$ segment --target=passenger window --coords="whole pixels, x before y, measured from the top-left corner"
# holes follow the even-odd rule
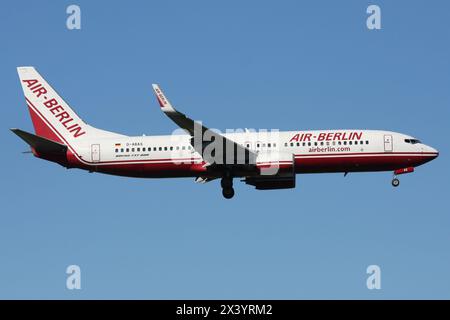
[[[122,148],[121,147],[120,152],[124,152],[124,149]]]
[[[302,146],[305,147],[306,143],[304,142],[303,141]]]
[[[159,151],[162,151],[162,147],[159,147]]]
[[[349,141],[349,145],[352,145],[352,141]]]
[[[319,144],[316,142],[314,142],[314,145],[317,146]]]
[[[260,146],[259,142],[257,145],[257,148],[261,147]]]
[[[347,141],[344,141],[343,144],[346,145],[347,145]]]
[[[247,143],[246,146],[248,148],[250,148],[250,144]]]
[[[169,149],[166,147],[164,147],[164,151],[167,151]]]
[[[286,144],[283,146],[288,147],[288,143],[284,143]]]
[[[119,150],[117,149],[115,149],[116,154]]]
[[[267,147],[268,145],[269,149],[271,147],[271,143],[268,143]]]
[[[322,147],[324,144],[323,140],[320,144]]]
[[[140,152],[140,148],[137,148],[137,152]]]
[[[273,145],[274,149],[276,147],[276,143],[274,143]]]
[[[129,152],[129,148],[126,148],[126,152]]]
[[[171,152],[173,149],[172,145],[170,148]]]
[[[179,150],[181,148],[178,146],[177,145],[176,150]]]
[[[185,146],[182,146],[182,150],[185,150]]]
[[[157,148],[155,147],[153,147],[153,151],[157,151]]]
[[[308,146],[311,146],[311,142],[308,142]]]
[[[133,148],[130,150],[133,152],[136,150]]]
[[[366,142],[366,145],[370,144],[369,143],[368,139]]]
[[[291,142],[290,145],[292,148],[294,145],[294,143]]]

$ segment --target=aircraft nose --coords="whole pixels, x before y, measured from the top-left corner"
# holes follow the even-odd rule
[[[436,149],[432,147],[428,146],[429,151],[427,152],[430,152],[434,158],[437,158],[439,155],[439,151]]]

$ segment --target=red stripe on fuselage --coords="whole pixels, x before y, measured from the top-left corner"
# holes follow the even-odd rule
[[[299,154],[295,155],[296,173],[344,172],[377,171],[389,171],[411,166],[417,166],[425,163],[435,158],[437,154],[429,152],[422,153],[418,152],[373,152],[371,153],[344,153],[322,154]],[[46,131],[45,135],[50,135],[59,142],[66,144],[76,157],[79,168],[89,168],[88,164],[93,167],[99,172],[137,177],[173,177],[196,176],[201,172],[205,172],[204,161],[197,163],[193,162],[201,158],[191,158],[173,159],[169,158],[161,159],[131,160],[123,160],[94,163],[82,160],[75,150],[59,132],[27,98],[29,109],[37,114],[31,112],[33,121],[37,119],[42,126],[42,119],[53,132]],[[191,161],[191,163],[176,163],[187,160]],[[168,161],[165,163],[157,163],[162,161]]]
[[[358,153],[324,153],[310,154],[312,153],[304,154],[296,154],[293,156],[298,157],[323,157],[348,156],[357,155],[361,156],[370,155],[399,155],[397,156],[406,155],[420,155],[433,156],[437,155],[437,153],[431,152],[360,152]]]
[[[402,168],[419,166],[435,158],[435,156],[407,155],[369,155],[367,156],[355,156],[331,157],[296,158],[296,164],[295,169],[297,173],[320,173],[343,172],[362,172],[385,171],[391,171]]]
[[[392,171],[401,168],[412,166],[418,166],[435,158],[433,157],[412,156],[408,157],[391,155],[389,156],[371,155],[373,156],[361,157],[352,156],[346,157],[302,158],[297,158],[295,162],[295,173],[322,173],[345,172],[363,172]],[[97,167],[96,170],[103,173],[114,174],[133,177],[153,177],[157,178],[164,177],[195,177],[202,173],[208,173],[202,163],[198,164],[191,164],[157,163],[150,163],[131,164],[111,164]],[[285,165],[284,164],[280,166],[281,170]]]

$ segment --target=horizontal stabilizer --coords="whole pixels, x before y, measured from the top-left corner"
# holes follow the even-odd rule
[[[36,151],[40,153],[51,154],[58,154],[65,155],[67,151],[67,146],[53,141],[33,134],[27,132],[19,129],[14,128],[10,130],[17,135],[29,145]]]

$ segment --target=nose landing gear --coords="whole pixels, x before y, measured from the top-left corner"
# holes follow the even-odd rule
[[[394,177],[392,181],[392,185],[393,187],[397,187],[401,184],[400,183],[399,179]]]
[[[398,169],[394,171],[394,177],[393,175],[392,185],[393,187],[397,187],[400,185],[400,181],[399,180],[396,176],[401,174],[405,174],[414,172],[414,167],[408,167],[406,168]]]

